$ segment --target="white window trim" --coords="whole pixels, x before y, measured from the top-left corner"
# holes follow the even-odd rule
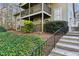
[[[54,21],[62,21],[62,8],[55,8],[54,11]],[[59,17],[56,17],[58,16],[55,14],[59,14]],[[56,19],[58,18],[59,18],[60,19]],[[57,10],[57,11],[56,12],[56,10]]]

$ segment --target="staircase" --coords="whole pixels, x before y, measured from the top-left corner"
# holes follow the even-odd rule
[[[70,32],[68,33],[60,39],[60,41],[56,44],[55,49],[52,49],[51,54],[50,52],[49,56],[79,56],[79,32],[75,31],[74,32]]]

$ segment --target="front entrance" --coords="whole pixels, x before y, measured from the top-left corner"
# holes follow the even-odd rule
[[[70,22],[71,31],[79,31],[78,25],[79,21],[78,23],[77,19],[70,19],[70,20],[69,24]]]
[[[70,33],[72,31],[79,31],[79,12],[75,10],[77,9],[76,6],[78,5],[74,4],[69,4],[68,7],[69,7],[68,10],[68,19],[69,17],[68,21],[69,29]]]

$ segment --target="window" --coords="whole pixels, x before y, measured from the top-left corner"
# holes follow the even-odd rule
[[[54,19],[55,21],[60,20],[62,20],[62,8],[57,8],[55,9],[54,10]]]
[[[74,6],[75,4],[75,12],[79,11],[79,3],[75,3]]]
[[[73,4],[74,8],[73,7],[74,11],[74,15],[76,19],[79,19],[79,3],[77,3]]]

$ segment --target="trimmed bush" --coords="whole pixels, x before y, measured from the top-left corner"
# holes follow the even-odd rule
[[[25,20],[23,21],[24,25],[22,28],[23,33],[24,32],[29,32],[27,33],[32,32],[34,31],[34,25],[32,21],[29,21]]]
[[[44,31],[49,33],[53,33],[57,31],[58,29],[62,27],[67,28],[68,28],[68,25],[66,21],[49,21],[51,22],[46,22],[44,25]],[[67,31],[68,31],[68,30],[67,29]]]
[[[6,32],[7,31],[4,27],[0,26],[0,32]]]
[[[1,32],[0,35],[0,56],[27,56],[32,54],[30,53],[32,53],[34,48],[36,48],[41,44],[44,42],[39,36],[29,35],[23,35],[19,36],[21,35],[16,35],[15,33],[7,32]]]

